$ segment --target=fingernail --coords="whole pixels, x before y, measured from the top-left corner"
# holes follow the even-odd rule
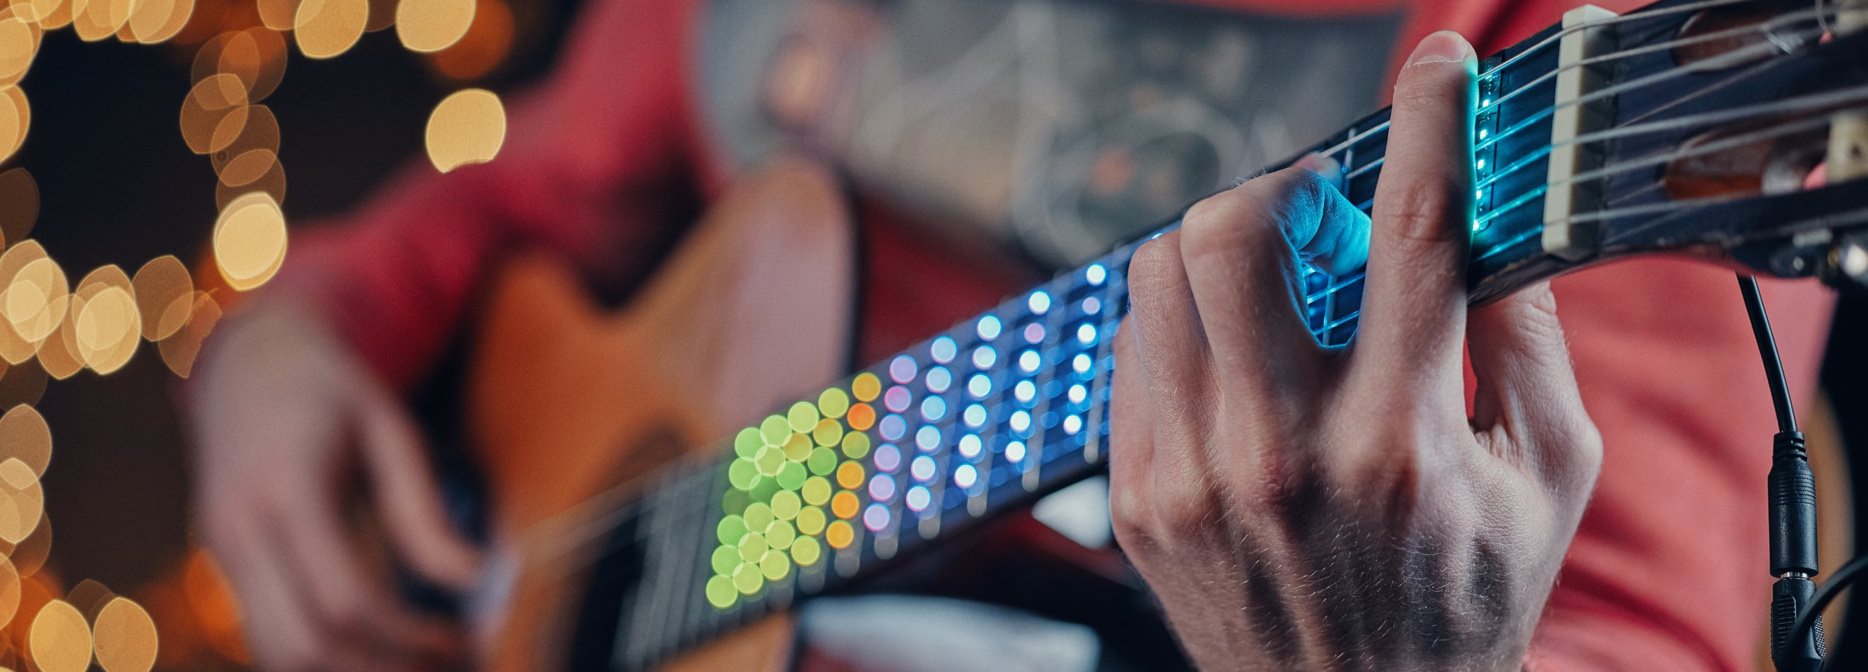
[[[1315,153],[1311,153],[1303,157],[1293,164],[1297,167],[1309,170],[1319,175],[1332,184],[1340,186],[1340,181],[1342,177],[1341,164],[1330,156]]]
[[[1438,31],[1425,38],[1417,47],[1408,60],[1408,66],[1434,63],[1463,62],[1469,59],[1477,60],[1471,45],[1455,31]]]

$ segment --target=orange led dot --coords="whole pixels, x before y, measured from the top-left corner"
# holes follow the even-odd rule
[[[838,518],[849,519],[856,515],[859,504],[857,497],[852,491],[839,491],[831,500],[832,511]]]
[[[851,429],[858,431],[866,431],[874,425],[876,418],[874,408],[867,404],[856,404],[847,411],[847,421]]]
[[[836,475],[838,484],[844,488],[853,490],[861,486],[865,476],[864,470],[860,464],[852,461],[843,463],[837,470]]]
[[[842,521],[835,521],[827,528],[826,541],[834,548],[841,550],[849,547],[854,542],[854,530],[848,522]]]
[[[852,392],[857,399],[864,402],[872,401],[880,394],[881,388],[880,379],[872,373],[863,373],[855,377],[851,385]]]

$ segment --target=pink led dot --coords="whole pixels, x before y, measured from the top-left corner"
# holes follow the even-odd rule
[[[912,394],[906,387],[895,386],[888,389],[884,396],[884,403],[889,410],[897,413],[907,411],[912,401]]]

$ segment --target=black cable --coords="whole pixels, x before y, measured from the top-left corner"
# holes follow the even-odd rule
[[[1792,401],[1782,363],[1758,285],[1754,276],[1739,274],[1738,281],[1764,367],[1776,415],[1780,433],[1798,432],[1798,427]]]
[[[1768,476],[1770,573],[1775,579],[1771,609],[1771,657],[1779,672],[1819,672],[1827,652],[1820,620],[1801,628],[1795,627],[1817,587],[1812,579],[1818,572],[1815,488],[1813,472],[1807,458],[1804,435],[1798,431],[1795,414],[1781,360],[1756,280],[1740,273],[1738,280],[1771,393],[1779,430],[1773,438],[1772,467]]]
[[[1848,585],[1863,572],[1868,570],[1868,557],[1858,557],[1845,565],[1823,584],[1811,600],[1809,606],[1800,613],[1794,623],[1791,630],[1792,635],[1799,638],[1807,631],[1819,624],[1818,616]]]

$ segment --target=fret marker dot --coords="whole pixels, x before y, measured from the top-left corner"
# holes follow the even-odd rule
[[[996,316],[988,315],[981,318],[977,325],[976,332],[980,339],[988,341],[995,339],[1000,335],[1002,327],[1000,320]]]
[[[1043,342],[1045,334],[1045,329],[1042,324],[1034,322],[1026,326],[1023,331],[1024,338],[1027,343],[1035,345]]]
[[[1077,339],[1080,344],[1085,345],[1091,344],[1095,341],[1097,336],[1096,329],[1093,325],[1086,323],[1079,326],[1077,333]]]

